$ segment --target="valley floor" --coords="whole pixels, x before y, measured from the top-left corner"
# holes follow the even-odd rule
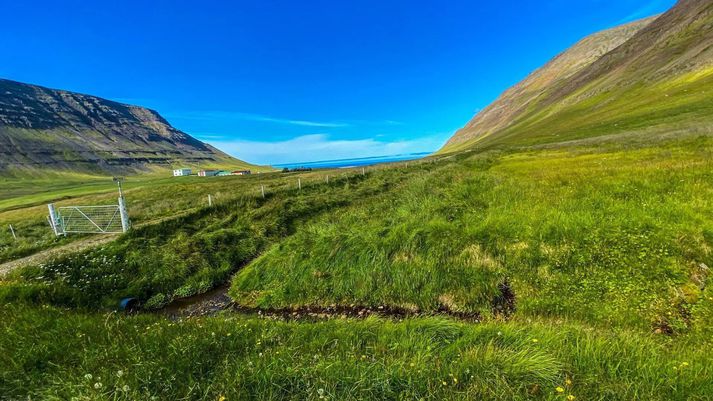
[[[137,229],[103,245],[19,268],[0,278],[0,399],[189,399],[193,400],[290,399],[369,399],[702,400],[713,399],[713,293],[710,270],[713,258],[713,137],[704,135],[631,143],[572,144],[558,147],[461,153],[444,159],[358,170],[214,179],[163,180],[126,188]],[[201,294],[226,283],[233,307],[204,316],[170,318],[158,311],[175,300]],[[26,254],[72,242],[44,237],[42,206],[24,207],[13,199],[13,207],[0,212],[0,219],[16,222],[27,235]],[[140,299],[144,312],[130,316],[115,312],[119,299],[129,296]],[[114,193],[93,193],[64,200],[68,203],[110,201]],[[19,258],[23,253],[5,248],[0,254],[5,261]],[[204,200],[209,192],[217,202],[210,208]],[[264,199],[259,188],[269,188]]]

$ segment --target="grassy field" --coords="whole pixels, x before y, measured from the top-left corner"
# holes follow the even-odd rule
[[[54,237],[47,221],[47,203],[54,203],[57,207],[73,205],[105,205],[117,203],[117,187],[111,178],[87,176],[61,176],[61,177],[25,180],[4,180],[0,189],[0,263],[83,238],[82,236]],[[208,194],[218,204],[249,194],[256,196],[261,193],[261,186],[265,186],[267,193],[298,186],[295,174],[264,173],[248,176],[207,177],[159,177],[154,175],[125,178],[123,187],[133,225],[141,225],[200,209],[208,204]],[[336,172],[300,174],[305,184],[324,180],[324,175],[339,176]],[[14,239],[9,229],[8,224],[13,224],[18,239]]]
[[[136,200],[128,205],[135,223],[163,216],[164,221],[138,228],[102,248],[65,256],[49,263],[15,272],[4,279],[0,292],[13,299],[51,300],[56,303],[77,306],[114,306],[122,296],[132,296],[149,299],[148,306],[160,307],[174,297],[187,296],[203,292],[226,280],[232,272],[255,257],[265,246],[291,234],[301,222],[322,213],[383,191],[390,185],[418,172],[421,168],[384,170],[378,178],[351,172],[342,174],[332,173],[328,184],[325,176],[331,172],[296,175],[274,174],[270,177],[243,178],[239,177],[216,178],[213,182],[198,178],[166,184],[178,197],[165,198],[166,188],[153,181],[148,188],[137,188],[134,197],[131,190],[126,191],[127,198]],[[215,205],[209,208],[205,196],[206,191],[214,195]],[[261,184],[267,187],[266,198],[261,197]],[[177,211],[183,211],[179,217],[167,218]],[[298,189],[298,178],[303,189]]]
[[[328,184],[324,172],[207,179],[128,181],[126,193],[134,221],[144,225],[102,247],[60,257],[45,264],[23,268],[0,279],[0,346],[0,393],[9,399],[247,399],[374,399],[701,400],[712,399],[713,297],[709,268],[713,259],[713,137],[690,136],[651,143],[634,142],[460,154],[446,160],[371,168],[362,176],[360,171],[334,172]],[[145,309],[158,309],[172,300],[203,292],[229,281],[232,300],[255,314],[227,310],[214,316],[174,321],[156,313],[130,317],[110,312],[124,296],[139,297]],[[110,201],[116,194],[92,191],[64,202]],[[42,205],[3,211],[0,216],[40,216]],[[338,309],[384,311],[385,316],[358,319]],[[304,309],[316,311],[317,318],[281,318]],[[217,205],[207,208],[206,194],[215,195]],[[260,196],[260,185],[270,188],[265,199]],[[174,216],[176,203],[184,213]]]

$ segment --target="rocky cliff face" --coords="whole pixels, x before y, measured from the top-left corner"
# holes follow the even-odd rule
[[[155,111],[140,107],[123,104],[92,96],[0,79],[0,173],[28,169],[65,169],[92,172],[104,172],[108,173],[137,171],[156,166],[170,167],[175,164],[190,164],[238,162],[214,148],[174,128]]]
[[[677,130],[689,128],[713,116],[713,92],[705,90],[713,88],[713,3],[708,0],[682,0],[665,14],[598,33],[584,39],[505,93],[490,106],[477,115],[451,138],[442,151],[446,152],[471,147],[482,147],[496,144],[523,145],[569,140],[655,128]]]

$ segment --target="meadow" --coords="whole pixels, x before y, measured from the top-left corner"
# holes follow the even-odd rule
[[[7,399],[343,399],[377,399],[698,400],[712,399],[713,295],[709,268],[713,258],[713,137],[696,135],[656,141],[489,150],[412,163],[336,172],[327,183],[324,171],[219,179],[154,180],[132,187],[128,179],[126,193],[137,228],[104,245],[17,270],[0,279],[1,346],[0,391]],[[159,310],[171,301],[207,291],[228,282],[235,307],[209,316],[169,319]],[[134,317],[115,312],[119,298],[128,296],[139,298],[145,311]],[[116,197],[112,192],[93,192],[65,202],[99,201]],[[37,206],[2,211],[0,216],[41,215]],[[217,204],[208,208],[205,194],[215,194]],[[264,199],[259,192],[261,184],[271,188]],[[360,319],[351,311],[373,310]]]
[[[57,207],[81,205],[108,205],[117,203],[118,189],[111,177],[81,176],[74,174],[67,174],[56,177],[25,179],[7,179],[0,182],[0,263],[86,238],[82,236],[55,237],[52,232],[46,219],[48,203],[54,203]],[[209,177],[166,177],[167,172],[162,176],[155,174],[127,177],[122,184],[133,224],[140,226],[195,211],[208,205],[208,194],[218,204],[246,194],[261,195],[261,186],[265,186],[267,192],[277,191],[290,187],[297,187],[297,178],[292,174],[269,172],[247,176]],[[304,174],[299,177],[306,182],[323,180],[326,173],[336,177],[341,173],[331,171],[321,174]],[[18,239],[13,238],[9,227],[11,223]]]

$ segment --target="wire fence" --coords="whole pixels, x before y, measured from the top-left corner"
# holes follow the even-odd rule
[[[422,159],[340,169],[316,169],[308,172],[272,173],[257,174],[240,178],[242,184],[238,187],[227,185],[217,188],[206,187],[204,191],[196,190],[194,196],[136,198],[132,200],[133,215],[137,218],[138,227],[189,213],[204,207],[223,205],[239,197],[266,198],[280,192],[290,192],[294,194],[314,188],[357,184],[358,178],[388,170],[412,171],[454,156],[437,159]],[[13,224],[0,227],[0,246],[15,246],[51,240],[43,235],[48,225],[55,236],[67,233],[104,233],[109,234],[125,232],[121,224],[120,212],[115,204],[106,206],[63,206],[58,208],[54,224],[51,216],[45,216],[47,222],[43,219],[30,222],[21,219],[6,222]],[[127,217],[127,227],[131,225]]]
[[[220,205],[240,197],[266,198],[279,192],[298,192],[322,186],[326,187],[356,184],[355,180],[380,171],[396,169],[409,170],[438,162],[440,159],[421,159],[366,166],[359,166],[341,169],[331,169],[293,172],[287,173],[265,173],[263,177],[247,176],[248,181],[241,185],[236,194],[236,187],[206,188],[206,192],[196,191],[198,196],[193,198],[153,199],[137,199],[132,203],[137,203],[135,212],[139,222],[143,225],[190,212],[200,208]],[[104,206],[67,206],[57,207],[57,216],[46,216],[47,223],[57,236],[72,233],[82,233],[109,234],[125,232],[130,224],[127,217],[127,227],[122,227],[121,211],[118,205]],[[20,224],[19,231],[13,220],[12,225],[8,225],[1,229],[0,242],[6,243],[36,240],[39,237],[35,228],[38,224]]]
[[[395,169],[409,170],[416,168],[434,164],[452,158],[451,156],[432,159],[420,159],[365,166],[360,166],[335,170],[335,169],[324,170],[300,171],[277,173],[285,175],[277,180],[256,181],[254,186],[248,185],[246,189],[240,196],[266,198],[272,194],[285,191],[300,191],[319,186],[324,186],[348,184],[356,178],[365,177],[371,173]],[[196,207],[214,206],[235,199],[235,194],[231,192],[217,191],[204,196]]]

